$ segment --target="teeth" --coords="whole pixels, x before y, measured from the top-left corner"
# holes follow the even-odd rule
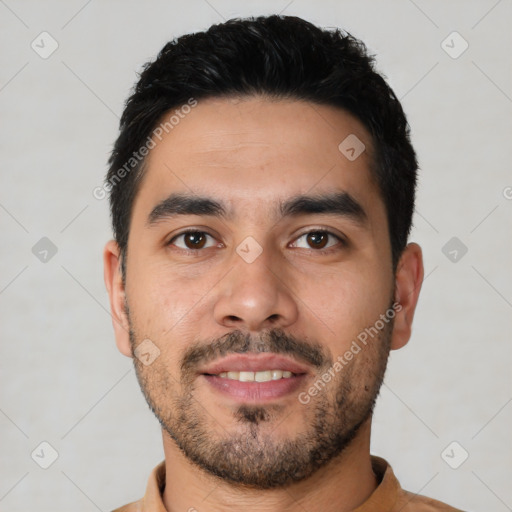
[[[239,379],[241,382],[245,382],[254,381],[255,376],[254,372],[245,371],[241,371],[240,373],[239,371]]]
[[[265,371],[263,371],[255,372],[255,375],[254,380],[258,382],[266,382],[271,380],[272,378],[272,372],[269,370]]]
[[[218,375],[219,377],[224,378],[235,380],[242,382],[267,382],[273,380],[279,380],[283,378],[288,378],[292,377],[293,373],[289,371],[277,370],[266,370],[264,371],[253,372],[249,371],[233,372],[234,371],[227,372],[223,372]]]

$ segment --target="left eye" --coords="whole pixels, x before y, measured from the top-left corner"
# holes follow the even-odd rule
[[[320,249],[320,250],[332,247],[338,243],[343,243],[343,240],[339,237],[327,231],[310,231],[312,232],[305,233],[298,238],[296,240],[292,246],[309,249]],[[301,239],[305,239],[305,244],[301,245],[298,245]],[[329,238],[334,239],[334,243],[329,243]]]

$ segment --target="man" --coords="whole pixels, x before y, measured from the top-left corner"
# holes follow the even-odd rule
[[[104,263],[117,346],[124,355],[133,357],[138,380],[147,401],[162,426],[165,459],[151,474],[144,498],[117,511],[337,511],[455,511],[451,506],[403,491],[386,460],[370,456],[371,415],[384,375],[389,351],[407,344],[423,276],[421,247],[407,242],[414,206],[417,164],[404,113],[393,92],[374,68],[362,42],[338,31],[324,31],[298,18],[273,16],[224,23],[168,43],[154,62],[146,66],[123,114],[107,177],[115,239],[105,246]]]

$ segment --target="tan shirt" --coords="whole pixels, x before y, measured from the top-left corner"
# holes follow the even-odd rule
[[[384,459],[372,455],[372,467],[379,483],[378,487],[374,491],[364,504],[363,504],[352,512],[463,512],[459,510],[435,500],[408,492],[402,489],[390,466]],[[149,478],[145,495],[142,499],[117,509],[112,512],[166,512],[162,499],[162,494],[165,484],[165,460],[154,468]]]

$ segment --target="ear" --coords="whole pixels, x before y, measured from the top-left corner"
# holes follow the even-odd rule
[[[411,335],[413,318],[423,280],[424,273],[423,262],[421,247],[415,243],[409,243],[403,252],[398,263],[395,278],[395,301],[397,304],[391,343],[391,349],[394,350],[401,348],[409,341]]]
[[[103,255],[104,267],[104,280],[109,296],[112,320],[115,334],[116,344],[120,352],[129,357],[133,357],[129,336],[129,323],[125,308],[125,289],[122,281],[122,277],[120,265],[120,250],[118,245],[114,240],[110,240],[105,246]]]

